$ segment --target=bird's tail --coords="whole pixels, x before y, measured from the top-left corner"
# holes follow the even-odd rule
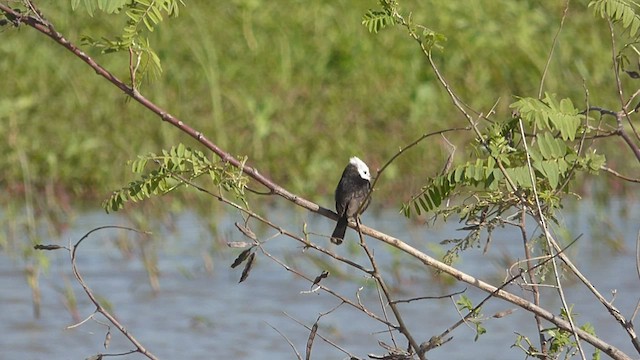
[[[333,232],[331,237],[331,241],[335,244],[340,245],[343,241],[345,234],[348,222],[346,217],[340,217],[337,222],[336,226]]]

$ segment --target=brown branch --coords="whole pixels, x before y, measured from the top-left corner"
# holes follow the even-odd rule
[[[549,230],[546,218],[543,211],[539,195],[537,189],[531,157],[526,141],[522,141],[525,150],[527,165],[529,171],[535,203],[535,213],[532,209],[532,212],[543,231],[543,234],[548,245],[548,252],[553,255],[552,248],[559,254],[561,250],[558,247]],[[576,346],[583,360],[587,360],[583,349],[578,336],[571,311],[567,303],[566,299],[560,278],[559,268],[555,260],[554,255],[551,260],[556,288],[568,321],[571,328],[571,332],[576,340]],[[523,138],[525,137],[524,130],[524,126],[521,119],[518,121],[521,134]],[[523,203],[523,209],[528,205]],[[552,246],[552,241],[555,246]]]
[[[523,245],[527,267],[527,274],[529,278],[529,281],[532,285],[531,289],[533,294],[532,295],[534,304],[540,306],[540,293],[536,278],[533,274],[533,267],[530,249],[529,248],[528,238],[526,230],[526,211],[523,207],[521,210],[521,214],[519,227],[523,241]],[[544,327],[541,320],[540,316],[534,313],[534,318],[538,331],[538,335],[540,343],[540,350],[543,355],[547,355],[546,341],[545,336],[543,331]]]
[[[578,239],[575,239],[557,253],[552,256],[550,256],[527,269],[528,270],[521,270],[519,274],[515,275],[503,282],[495,291],[491,293],[482,300],[461,319],[441,333],[440,335],[434,336],[427,342],[420,345],[421,351],[426,352],[450,340],[450,338],[446,339],[444,338],[459,326],[464,323],[470,318],[474,316],[477,312],[488,300],[492,298],[500,291],[508,285],[520,278],[524,279],[524,274],[528,273],[531,277],[531,273],[536,269],[544,265],[548,262],[554,259],[575,243]],[[493,317],[501,317],[496,315]]]
[[[36,245],[35,248],[42,250],[53,250],[63,248],[71,252],[71,260],[72,270],[74,275],[92,303],[96,306],[95,312],[86,319],[79,323],[72,326],[73,327],[77,326],[92,318],[95,313],[99,313],[112,323],[137,349],[121,354],[98,354],[102,357],[111,356],[120,356],[135,353],[140,353],[150,359],[157,360],[157,357],[149,351],[106,309],[102,305],[97,299],[82,277],[76,263],[78,249],[80,244],[94,232],[106,229],[120,229],[137,232],[143,234],[148,234],[132,228],[121,226],[100,226],[88,232],[73,245],[70,249],[62,246]]]
[[[463,289],[463,290],[448,294],[436,296],[425,296],[410,298],[411,299],[396,300],[389,303],[397,304],[404,303],[409,303],[414,301],[425,300],[430,300],[439,299],[450,298],[456,295],[458,295],[462,294],[466,292],[467,288]]]
[[[611,42],[612,60],[618,95],[622,108],[622,110],[616,113],[617,130],[619,134],[627,144],[639,162],[640,162],[640,149],[631,138],[626,131],[622,123],[622,118],[626,118],[631,125],[635,134],[635,129],[633,126],[627,110],[627,105],[623,98],[623,90],[619,73],[620,65],[617,60],[616,49],[615,32],[613,28],[613,24],[611,19],[606,19],[609,26],[609,32],[611,36]],[[640,352],[640,345],[636,345],[636,349]]]
[[[357,228],[360,240],[360,244],[368,258],[372,266],[373,270],[371,274],[384,294],[398,324],[397,330],[404,335],[414,353],[418,355],[421,360],[425,360],[424,353],[421,354],[419,345],[412,335],[403,319],[402,314],[392,299],[390,291],[380,272],[374,256],[364,240],[364,237],[361,231],[359,218],[356,217]],[[384,304],[380,304],[384,307]]]
[[[448,94],[454,105],[463,115],[472,127],[480,143],[484,145],[486,141],[484,137],[469,114],[464,108],[462,103],[453,91],[448,83],[440,72],[431,55],[431,51],[425,47],[421,37],[414,31],[412,26],[398,13],[393,13],[394,17],[409,31],[409,35],[416,41],[427,58],[438,80]],[[597,290],[564,254],[560,253],[560,258],[603,304],[614,318],[620,323],[630,336],[632,342],[638,351],[640,351],[640,344],[633,328],[624,318],[619,311],[605,300]],[[584,332],[580,329],[576,329],[571,322],[564,322],[569,326],[566,330],[570,331],[612,357],[617,358],[629,358],[628,355],[618,349],[613,350],[613,347],[604,341],[597,345],[592,341],[596,339],[588,339],[584,337]],[[529,207],[529,205],[519,194],[517,188],[499,159],[496,159],[496,163],[503,175],[507,183],[519,197],[522,204]],[[560,251],[560,247],[547,231],[542,218],[536,218],[537,222],[545,229],[545,235],[548,241],[552,244],[556,251]],[[622,99],[621,89],[619,79],[616,73],[620,95]],[[538,313],[543,318],[547,319],[546,314]],[[640,149],[636,155],[640,161]],[[529,306],[528,311],[532,311],[535,307]],[[476,283],[476,287],[485,290]],[[402,243],[398,239],[398,246]],[[633,144],[629,145],[634,149]],[[512,301],[506,298],[503,298],[508,301]],[[433,263],[431,266],[436,267]]]
[[[639,230],[637,235],[636,242],[636,268],[637,274],[640,280],[640,230]]]
[[[287,342],[294,352],[298,360],[302,360],[302,358],[295,346],[289,338],[278,329],[274,326],[267,322],[265,322],[265,323],[278,333],[280,336],[284,338],[286,342]]]
[[[245,174],[270,190],[271,194],[278,195],[304,208],[335,220],[339,217],[335,213],[312,202],[296,195],[286,190],[258,172],[254,167],[244,165],[236,158],[223,150],[210,140],[203,134],[169,113],[142,95],[134,88],[129,86],[102,66],[63,36],[61,33],[57,32],[52,24],[44,22],[32,16],[15,11],[5,4],[0,4],[0,11],[16,19],[18,23],[27,25],[47,36],[68,50],[92,68],[98,75],[103,77],[133,99],[160,117],[160,119],[169,123],[190,136],[217,155],[221,160],[241,169]]]
[[[603,165],[603,166],[600,167],[600,170],[606,171],[608,173],[623,180],[631,182],[640,183],[640,179],[636,178],[633,178],[623,175],[616,171],[610,168]]]
[[[370,274],[372,270],[366,269],[361,265],[349,259],[339,255],[315,244],[281,227],[256,213],[249,210],[219,195],[214,193],[203,187],[175,173],[170,175],[175,179],[194,188],[195,189],[215,198],[219,201],[233,207],[246,215],[250,218],[254,218],[282,234],[303,244],[307,248],[311,248],[331,257],[365,273]]]
[[[377,315],[369,310],[361,304],[353,301],[341,295],[325,285],[319,283],[315,286],[332,295],[347,304],[361,311],[373,319],[378,321],[394,329],[398,329],[398,326]],[[307,281],[312,283],[314,279],[303,274],[299,271],[286,264],[282,261],[270,253],[259,243],[258,247],[263,254],[275,262],[286,270]]]

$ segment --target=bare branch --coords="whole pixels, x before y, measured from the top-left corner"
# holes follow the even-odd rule
[[[616,171],[604,165],[600,167],[600,170],[606,171],[608,173],[625,181],[640,183],[640,179],[636,178],[633,178],[623,175]]]
[[[347,355],[351,359],[357,359],[357,357],[327,338],[320,333],[316,332],[316,336],[317,336],[328,344]],[[304,327],[311,332],[312,328],[308,326],[301,321],[295,318],[289,314],[285,312],[283,314],[295,322]],[[329,311],[321,314],[318,318],[318,321],[322,315],[323,316],[333,311],[342,305],[341,303]]]
[[[529,173],[531,180],[534,196],[536,208],[536,217],[543,230],[543,233],[548,244],[548,248],[552,255],[551,262],[554,273],[554,279],[557,286],[558,295],[560,299],[572,332],[576,341],[576,345],[583,360],[586,360],[586,356],[582,347],[579,336],[578,336],[571,312],[571,308],[568,306],[560,278],[560,274],[554,255],[550,250],[555,248],[551,245],[551,236],[544,213],[542,209],[540,198],[537,189],[534,170],[532,165],[530,152],[528,148],[527,142],[525,138],[523,121],[520,118],[518,121],[522,137],[526,141],[523,141]]]
[[[357,227],[360,239],[360,244],[368,258],[373,268],[373,270],[371,274],[384,294],[391,309],[398,323],[398,328],[396,329],[405,336],[413,352],[418,354],[418,355],[421,360],[425,360],[424,353],[419,353],[419,344],[416,342],[405,323],[402,315],[397,306],[393,302],[390,291],[379,270],[373,254],[364,240],[364,237],[361,231],[359,218],[356,218]]]
[[[118,229],[132,231],[141,234],[149,235],[150,233],[137,230],[129,227],[112,225],[108,226],[101,226],[93,229],[80,238],[70,249],[63,247],[70,252],[71,258],[71,264],[74,275],[92,303],[96,306],[96,310],[89,316],[78,323],[71,325],[67,328],[74,328],[83,324],[87,321],[94,318],[95,314],[99,313],[103,316],[121,332],[137,349],[125,353],[115,354],[98,354],[97,357],[117,356],[121,356],[137,352],[142,354],[148,358],[153,360],[157,360],[157,357],[149,351],[107,310],[101,304],[94,295],[92,291],[82,277],[76,263],[77,257],[77,250],[82,242],[95,232],[107,229]],[[105,342],[105,349],[108,345],[110,334],[110,328],[108,324],[101,323],[109,328]],[[36,249],[49,250],[49,246],[39,244],[34,246]]]
[[[275,330],[279,335],[285,339],[285,340],[290,346],[294,352],[298,360],[302,360],[301,354],[298,351],[295,346],[288,337],[284,334],[278,329],[269,323],[267,322],[265,322],[268,326]]]
[[[569,11],[570,0],[567,0],[561,19],[560,24],[553,39],[552,44],[547,57],[547,61],[543,70],[541,78],[540,83],[538,94],[538,98],[542,99],[544,84],[548,70],[552,60],[554,51],[556,47],[560,34],[563,28],[564,23],[567,17],[568,9]]]
[[[456,295],[459,295],[466,292],[467,288],[463,289],[463,290],[449,294],[442,295],[438,296],[425,296],[412,298],[404,300],[397,300],[393,301],[394,304],[405,303],[409,303],[414,301],[425,300],[441,299],[446,298],[450,298]]]

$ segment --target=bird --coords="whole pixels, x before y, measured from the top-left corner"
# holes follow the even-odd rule
[[[339,218],[331,237],[331,241],[338,245],[342,243],[344,238],[349,218],[355,218],[366,210],[370,201],[369,193],[371,189],[371,176],[368,166],[361,160],[355,156],[350,158],[349,162],[345,168],[335,191],[335,196],[336,210]]]

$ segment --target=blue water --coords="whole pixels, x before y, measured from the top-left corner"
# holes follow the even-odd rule
[[[159,255],[160,289],[154,294],[139,256],[125,257],[114,246],[115,238],[124,232],[116,230],[102,231],[87,239],[80,248],[78,266],[89,286],[112,306],[113,313],[146,348],[162,359],[296,359],[289,341],[304,358],[309,331],[291,318],[311,327],[319,315],[339,305],[341,301],[324,292],[304,293],[311,286],[258,252],[254,269],[246,282],[238,285],[241,269],[228,268],[240,250],[211,245],[216,241],[246,241],[233,225],[241,217],[233,213],[204,220],[187,211],[175,219],[175,231],[165,231],[159,226],[153,229]],[[109,350],[103,348],[106,327],[91,320],[75,329],[64,329],[76,322],[64,305],[63,289],[67,283],[73,287],[78,301],[78,316],[83,319],[95,310],[72,276],[67,251],[47,252],[52,266],[40,278],[42,297],[41,318],[34,319],[30,291],[24,276],[24,263],[3,253],[0,261],[0,359],[83,359],[100,352],[123,353],[134,348],[113,328]],[[568,253],[583,272],[605,296],[612,299],[611,290],[616,290],[615,304],[625,317],[630,317],[640,296],[640,282],[635,265],[635,240],[639,229],[640,207],[636,202],[614,202],[604,210],[582,205],[569,210],[561,222],[572,236],[583,235]],[[453,332],[454,340],[428,354],[430,359],[523,359],[523,351],[509,346],[515,341],[515,331],[527,336],[537,345],[533,316],[519,309],[509,316],[498,319],[490,318],[495,312],[516,308],[508,303],[493,298],[483,309],[487,333],[474,342],[475,332],[465,324]],[[367,359],[367,354],[385,354],[377,340],[391,344],[386,327],[344,304],[320,320],[319,333],[354,356]],[[466,294],[476,303],[486,295],[461,282],[445,287],[434,282],[432,275],[417,262],[373,240],[369,240],[392,288],[398,289],[397,298],[442,295],[467,288]],[[505,263],[522,257],[522,242],[517,231],[507,228],[496,231],[487,254],[480,249],[470,249],[455,267],[497,285],[506,277]],[[432,227],[412,224],[394,211],[371,211],[362,219],[365,223],[408,242],[432,255],[436,244],[447,238],[462,236],[455,222]],[[568,276],[565,290],[569,303],[574,303],[578,323],[591,322],[603,339],[636,357],[627,336],[585,289]],[[400,305],[409,328],[420,342],[440,333],[459,319],[451,299],[426,300]],[[355,302],[358,291],[364,304],[374,313],[382,314],[373,282],[361,274],[337,262],[330,262],[333,274],[322,282]],[[265,249],[313,279],[323,270],[309,258],[321,258],[312,250],[303,251],[300,244],[283,236],[277,236],[267,242]],[[304,222],[310,232],[329,234],[333,224],[327,219],[311,214],[280,209],[265,211],[271,220],[293,232],[300,233]],[[95,226],[127,223],[122,218],[97,211],[79,216],[72,227],[59,239],[48,239],[44,242],[65,244],[76,240]],[[312,359],[345,359],[348,355],[316,337],[312,350]],[[369,267],[350,229],[346,244],[334,250]],[[613,231],[606,230],[604,236],[617,238],[620,249],[614,250],[593,221],[600,216],[609,216]],[[557,313],[560,306],[555,289],[544,289],[543,305]],[[389,275],[396,260],[402,263],[402,276],[395,278]],[[262,230],[256,226],[260,239],[275,235],[274,230]],[[218,231],[212,235],[205,221],[216,222]],[[522,296],[523,292],[516,286],[508,286],[508,290]],[[127,355],[119,359],[143,359],[142,355]],[[326,244],[328,240],[311,235],[313,241]],[[140,240],[129,233],[133,246]],[[407,346],[400,336],[396,336],[401,347]],[[212,260],[211,272],[207,270],[207,260]],[[589,355],[592,350],[585,342],[585,349]]]

